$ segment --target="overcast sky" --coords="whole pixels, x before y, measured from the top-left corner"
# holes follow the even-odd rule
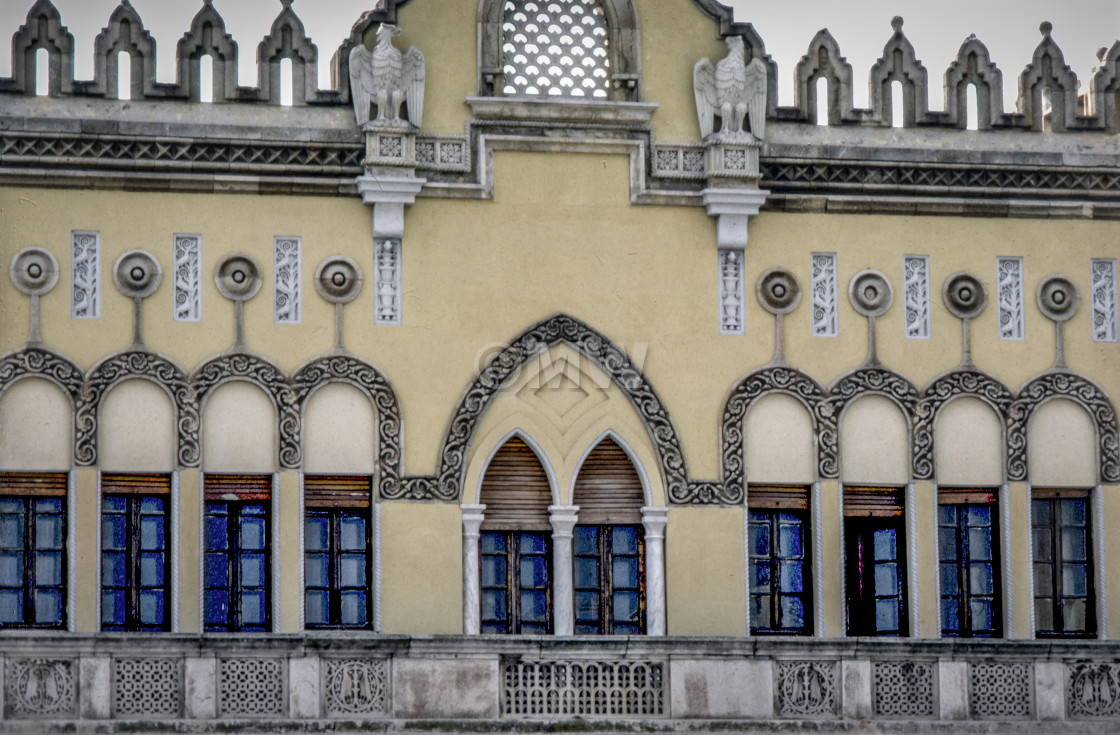
[[[1120,0],[878,0],[811,0],[759,2],[755,0],[723,0],[736,9],[736,19],[753,23],[779,67],[780,105],[793,105],[792,83],[794,67],[818,29],[828,27],[854,70],[856,107],[867,106],[867,74],[892,34],[890,19],[897,14],[905,19],[904,30],[930,75],[930,109],[943,109],[941,78],[967,36],[974,33],[985,43],[1004,76],[1005,109],[1013,109],[1020,74],[1041,38],[1038,27],[1044,19],[1054,23],[1053,36],[1086,90],[1099,47],[1111,47],[1120,37]],[[293,6],[304,22],[309,36],[319,46],[321,86],[329,86],[329,60],[358,16],[373,5],[374,0],[297,0]],[[255,49],[281,8],[280,0],[214,0],[227,23],[227,28],[239,45],[240,84],[256,85]],[[131,0],[157,42],[159,81],[175,82],[175,45],[202,4],[200,0]],[[119,0],[54,0],[76,41],[76,78],[91,78],[93,40]],[[9,38],[23,21],[34,0],[0,0],[0,37]],[[0,76],[11,74],[10,53],[0,53]],[[476,5],[478,0],[434,0],[438,2],[461,2]],[[681,60],[691,66],[696,59]]]

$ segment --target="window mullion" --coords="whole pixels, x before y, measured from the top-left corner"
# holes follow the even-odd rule
[[[328,591],[328,604],[327,619],[329,625],[339,625],[341,621],[341,586],[340,553],[341,523],[341,514],[335,509],[328,514],[329,521],[328,544],[328,577],[330,581],[330,587]]]
[[[229,567],[230,571],[229,586],[230,626],[233,630],[238,631],[242,630],[241,599],[241,509],[241,504],[230,504],[228,518],[233,521],[227,526],[227,538],[229,553]]]
[[[613,593],[614,589],[613,568],[611,561],[610,551],[611,535],[609,526],[601,526],[598,532],[600,544],[600,573],[603,580],[603,590],[601,595],[603,615],[602,632],[607,635],[614,633],[613,608]]]
[[[1054,618],[1054,627],[1055,631],[1063,634],[1067,632],[1064,619],[1064,607],[1063,603],[1064,591],[1062,584],[1062,573],[1063,563],[1061,541],[1061,527],[1062,523],[1060,502],[1056,500],[1047,500],[1051,507],[1051,527],[1053,559],[1052,576],[1054,591],[1051,604]]]
[[[958,560],[960,587],[958,593],[958,620],[959,628],[958,635],[965,637],[972,637],[971,605],[970,554],[969,538],[967,522],[967,506],[957,506],[957,517],[956,532],[958,536]]]
[[[508,607],[510,632],[518,635],[521,631],[520,588],[520,533],[511,531],[509,542],[509,574],[511,582],[508,588]]]
[[[129,497],[126,502],[127,517],[126,526],[129,535],[128,542],[128,563],[126,567],[127,602],[125,620],[126,630],[136,628],[139,623],[139,608],[140,550],[141,545],[140,532],[140,503],[137,497]]]
[[[34,498],[25,498],[25,546],[24,550],[25,572],[27,581],[24,598],[24,620],[26,624],[34,625],[36,621],[34,616],[36,591],[35,565],[34,560],[35,537]]]
[[[771,630],[782,630],[780,595],[780,561],[778,557],[780,552],[779,532],[780,534],[779,512],[773,512],[769,514],[770,533],[770,584]]]

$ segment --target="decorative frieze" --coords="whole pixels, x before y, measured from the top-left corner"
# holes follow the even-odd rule
[[[720,334],[731,335],[740,335],[745,333],[745,321],[744,252],[734,249],[720,249],[718,254],[719,274],[719,298]]]
[[[6,685],[4,693],[5,716],[10,719],[72,719],[76,715],[77,691],[76,661],[68,659],[51,659],[39,658],[33,659],[7,658],[4,679]]]
[[[905,662],[873,662],[872,667],[872,697],[873,711],[877,716],[897,718],[931,718],[935,717],[934,680],[933,664],[929,663],[904,661]]]
[[[904,307],[905,311],[904,332],[907,339],[929,339],[931,335],[931,319],[929,257],[922,255],[907,255],[903,257],[904,291]]]
[[[1117,342],[1120,337],[1120,299],[1118,299],[1117,270],[1117,259],[1092,259],[1091,267],[1092,332],[1094,341],[1103,342]]]
[[[274,321],[278,323],[301,323],[301,248],[302,242],[300,237],[276,236],[274,240]]]
[[[166,658],[144,657],[140,658],[115,658],[113,662],[113,717],[118,718],[176,718],[181,716],[183,693],[183,661],[179,658]]]
[[[692,147],[662,146],[656,144],[653,148],[653,171],[655,176],[675,179],[702,180],[707,177],[706,164],[706,153],[704,148],[699,146]]]
[[[375,240],[374,270],[375,274],[375,324],[400,325],[402,320],[401,290],[402,286],[401,269],[401,239],[387,238]]]
[[[997,262],[997,300],[999,312],[999,340],[1023,340],[1025,336],[1025,326],[1022,257],[998,257]]]
[[[978,718],[1001,719],[1024,719],[1030,717],[1033,711],[1033,666],[1027,663],[1004,663],[985,662],[969,664],[969,699],[972,716]]]
[[[581,660],[577,661],[539,661],[505,660],[502,667],[502,686],[501,710],[504,715],[549,716],[664,716],[667,683],[662,662]]]
[[[812,335],[822,337],[834,337],[838,335],[838,310],[837,257],[835,253],[811,253]]]
[[[217,684],[218,700],[218,715],[223,716],[279,716],[285,714],[287,660],[279,658],[246,658],[242,659],[220,659]]]
[[[71,312],[73,318],[98,318],[100,314],[100,234],[94,231],[72,231],[71,270],[72,278],[71,297]]]
[[[777,666],[777,683],[776,688],[779,717],[830,717],[836,714],[839,704],[839,664],[834,661],[780,661]]]
[[[470,172],[470,148],[469,139],[464,136],[447,136],[427,135],[417,136],[415,144],[415,157],[417,168],[425,170],[459,172]]]
[[[390,714],[388,661],[383,659],[333,659],[324,661],[322,688],[325,714],[329,717],[383,717]]]
[[[196,234],[176,234],[173,239],[173,316],[175,321],[197,322],[201,320],[202,309],[201,290],[201,236]]]

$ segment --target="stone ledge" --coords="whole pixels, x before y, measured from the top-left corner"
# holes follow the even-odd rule
[[[484,120],[545,121],[575,124],[584,123],[612,123],[627,127],[648,125],[653,112],[659,107],[656,103],[620,102],[610,101],[584,101],[568,98],[492,97],[468,97],[466,101],[475,117]]]

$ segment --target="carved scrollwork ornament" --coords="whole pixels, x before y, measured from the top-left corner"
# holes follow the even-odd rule
[[[317,268],[314,279],[316,290],[327,301],[334,304],[345,304],[355,299],[361,289],[363,279],[361,270],[357,263],[350,258],[340,255],[335,255],[324,259]]]
[[[762,307],[772,314],[787,314],[794,310],[799,303],[801,296],[801,291],[799,283],[793,273],[785,269],[779,268],[770,268],[761,274],[756,284],[756,295]]]
[[[254,259],[247,255],[238,253],[233,253],[222,257],[217,263],[214,274],[215,282],[220,293],[229,300],[245,302],[255,296],[261,286],[262,280],[260,267]]]
[[[145,298],[155,292],[162,280],[162,270],[158,260],[148,252],[141,250],[130,250],[120,255],[114,263],[113,274],[113,280],[118,289],[126,296],[130,298]]]
[[[59,276],[59,269],[58,262],[52,254],[42,248],[30,247],[21,250],[14,255],[10,267],[10,277],[17,290],[29,296],[41,296],[51,291],[57,283]]]
[[[893,299],[893,290],[889,281],[882,273],[872,270],[865,270],[856,274],[849,283],[849,297],[853,307],[860,314],[866,317],[879,317],[889,309]]]
[[[981,281],[971,274],[964,272],[958,272],[949,276],[944,283],[942,291],[943,300],[948,311],[954,316],[961,319],[970,319],[979,316],[987,305],[987,290]]]
[[[1066,321],[1075,315],[1079,307],[1080,299],[1078,290],[1071,280],[1063,275],[1057,274],[1046,277],[1037,287],[1037,302],[1040,309],[1046,317],[1056,322]]]

